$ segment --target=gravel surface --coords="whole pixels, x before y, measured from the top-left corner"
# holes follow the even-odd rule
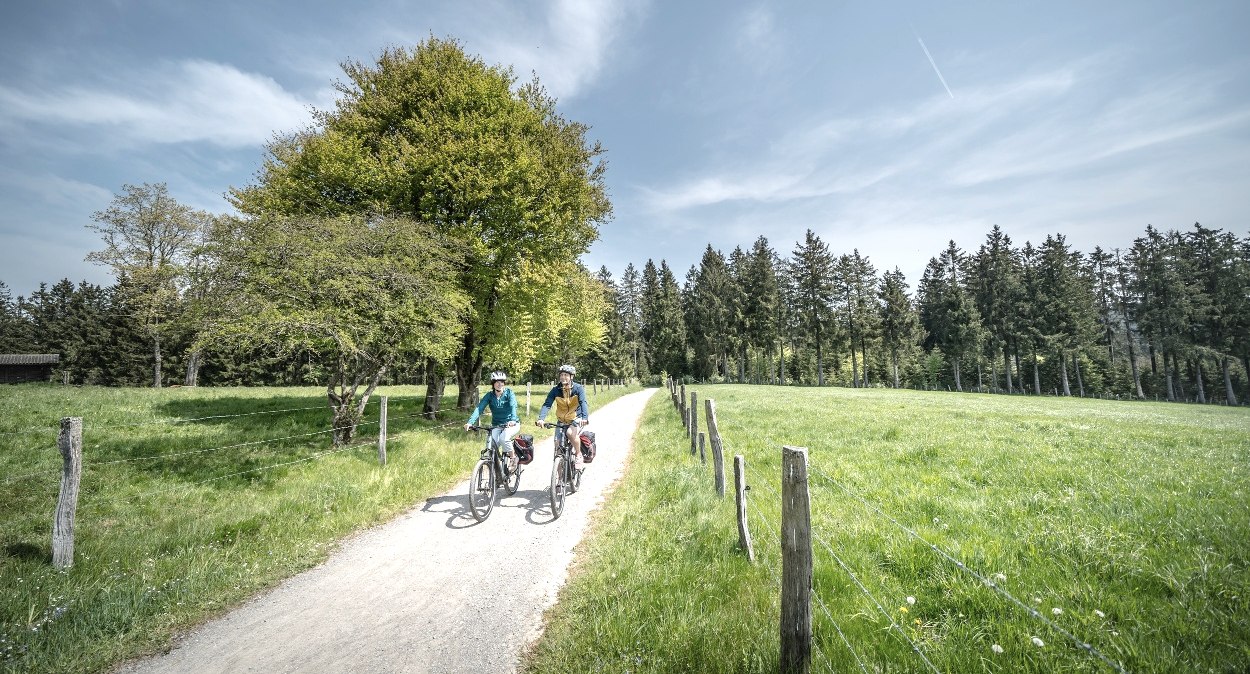
[[[278,588],[179,639],[170,653],[125,665],[119,671],[129,674],[155,672],[485,672],[515,672],[522,649],[541,634],[543,612],[554,602],[591,516],[622,471],[643,407],[656,388],[630,394],[592,412],[590,429],[597,433],[598,455],[584,474],[580,491],[568,497],[561,518],[552,521],[548,492],[552,447],[550,441],[538,445],[536,458],[522,475],[516,495],[502,494],[488,520],[477,524],[467,506],[467,482],[382,526],[349,538],[326,563],[285,581]],[[498,572],[518,565],[527,570],[519,575]]]

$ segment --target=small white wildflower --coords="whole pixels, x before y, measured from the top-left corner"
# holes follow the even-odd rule
[[[1094,610],[1094,614],[1099,618],[1101,619],[1106,617],[1105,613],[1100,610]]]
[[[993,579],[999,582],[1005,582],[1007,579],[1006,575],[1000,572],[1000,573],[995,573]]]
[[[910,605],[914,605],[916,601],[914,597],[912,596],[907,596],[906,598],[906,602]]]
[[[1042,599],[1039,597],[1034,597],[1033,600],[1034,603],[1039,605],[1042,604]]]
[[[1111,634],[1113,636],[1118,637],[1119,635],[1118,631],[1112,631]]]
[[[998,644],[992,644],[991,649],[994,653],[999,654],[1003,653],[1004,651],[1003,647]]]
[[[1038,647],[1044,647],[1045,645],[1044,641],[1038,637],[1034,636],[1030,639],[1034,645]]]
[[[1062,615],[1063,613],[1063,609],[1059,607],[1056,607],[1052,608],[1052,614],[1056,616]]]

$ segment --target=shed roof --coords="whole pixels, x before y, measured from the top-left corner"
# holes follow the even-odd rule
[[[0,354],[0,365],[46,364],[53,364],[59,362],[59,354]]]

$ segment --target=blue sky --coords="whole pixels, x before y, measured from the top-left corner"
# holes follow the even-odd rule
[[[973,251],[997,223],[1019,244],[1062,232],[1077,249],[1125,247],[1149,225],[1186,229],[1195,221],[1246,236],[1250,219],[1250,2],[1055,1],[965,3],[793,1],[786,2],[526,1],[179,3],[151,0],[15,1],[0,10],[0,276],[16,296],[63,278],[111,284],[109,272],[82,260],[100,241],[85,225],[127,183],[164,182],[181,202],[218,213],[228,209],[223,192],[252,181],[269,137],[307,125],[310,107],[330,108],[343,60],[371,60],[387,45],[413,45],[429,36],[454,37],[488,62],[512,65],[523,81],[536,71],[567,117],[588,124],[607,150],[607,182],[616,213],[583,261],[619,276],[627,263],[666,258],[680,279],[709,243],[727,253],[762,236],[786,254],[810,227],[838,253],[859,249],[881,270],[900,267],[914,288],[925,263],[951,239]]]

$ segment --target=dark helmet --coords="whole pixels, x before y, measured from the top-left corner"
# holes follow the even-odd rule
[[[576,372],[575,367],[570,364],[565,364],[558,367],[558,372],[563,373],[568,373],[571,375],[575,375]]]
[[[507,375],[502,371],[493,371],[490,376],[490,381],[492,384],[496,381],[507,381]]]

